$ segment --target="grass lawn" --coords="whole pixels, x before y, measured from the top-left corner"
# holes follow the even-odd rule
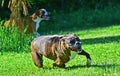
[[[6,51],[0,52],[0,76],[119,76],[120,74],[120,25],[113,25],[111,26],[91,29],[72,31],[75,33],[82,39],[83,45],[83,49],[90,53],[92,60],[92,64],[89,68],[85,66],[86,60],[87,59],[83,56],[79,56],[77,55],[74,59],[70,61],[66,64],[66,68],[54,68],[52,67],[52,63],[53,61],[48,59],[44,57],[44,67],[42,68],[38,68],[33,64],[30,53],[30,49],[29,47],[27,48],[28,52],[18,52],[20,53],[13,51],[13,53],[11,49],[11,51],[4,52]],[[63,34],[65,33],[63,30]]]

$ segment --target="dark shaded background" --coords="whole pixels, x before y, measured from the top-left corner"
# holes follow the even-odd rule
[[[68,13],[72,11],[76,11],[76,10],[84,8],[91,9],[102,9],[107,6],[113,6],[120,3],[120,0],[28,0],[28,1],[31,5],[32,6],[28,6],[29,10],[29,14],[27,15],[29,15],[35,11],[36,10],[40,8],[45,8],[52,12],[61,12],[61,11],[65,13]],[[8,19],[10,15],[10,10],[7,8],[9,0],[5,0],[4,6],[2,7],[0,7],[0,18],[3,19]],[[1,5],[2,1],[2,0],[0,2]],[[22,14],[22,11],[21,12]]]

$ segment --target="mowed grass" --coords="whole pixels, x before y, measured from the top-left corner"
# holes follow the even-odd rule
[[[72,32],[77,34],[81,39],[83,44],[83,49],[90,53],[92,59],[92,63],[91,67],[87,67],[85,66],[86,62],[86,58],[83,56],[77,55],[74,59],[70,61],[66,64],[66,68],[53,68],[52,65],[53,61],[48,59],[44,57],[44,67],[42,68],[37,68],[33,63],[31,58],[30,49],[31,48],[27,47],[27,52],[22,50],[22,52],[16,52],[12,49],[11,51],[4,52],[6,51],[4,49],[1,53],[0,51],[0,76],[119,76],[120,74],[120,25],[113,25],[111,26],[91,29],[72,31]],[[67,33],[63,31],[63,34]]]

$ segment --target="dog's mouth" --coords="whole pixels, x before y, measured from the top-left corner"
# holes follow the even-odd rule
[[[71,50],[77,52],[77,53],[81,53],[82,52],[82,48],[71,48]]]
[[[82,51],[82,47],[80,46],[77,51],[79,52],[77,53],[81,53]]]
[[[47,15],[43,15],[42,18],[45,20],[49,20],[51,18]]]
[[[82,49],[78,49],[77,52],[80,53],[82,52]]]

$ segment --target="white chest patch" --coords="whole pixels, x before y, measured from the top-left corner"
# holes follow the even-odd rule
[[[75,52],[71,52],[70,60],[75,58],[75,56],[79,53]]]
[[[36,33],[35,31],[36,36],[37,36],[41,35],[37,32],[40,25],[39,25],[42,19],[38,17],[32,21],[36,22]]]

